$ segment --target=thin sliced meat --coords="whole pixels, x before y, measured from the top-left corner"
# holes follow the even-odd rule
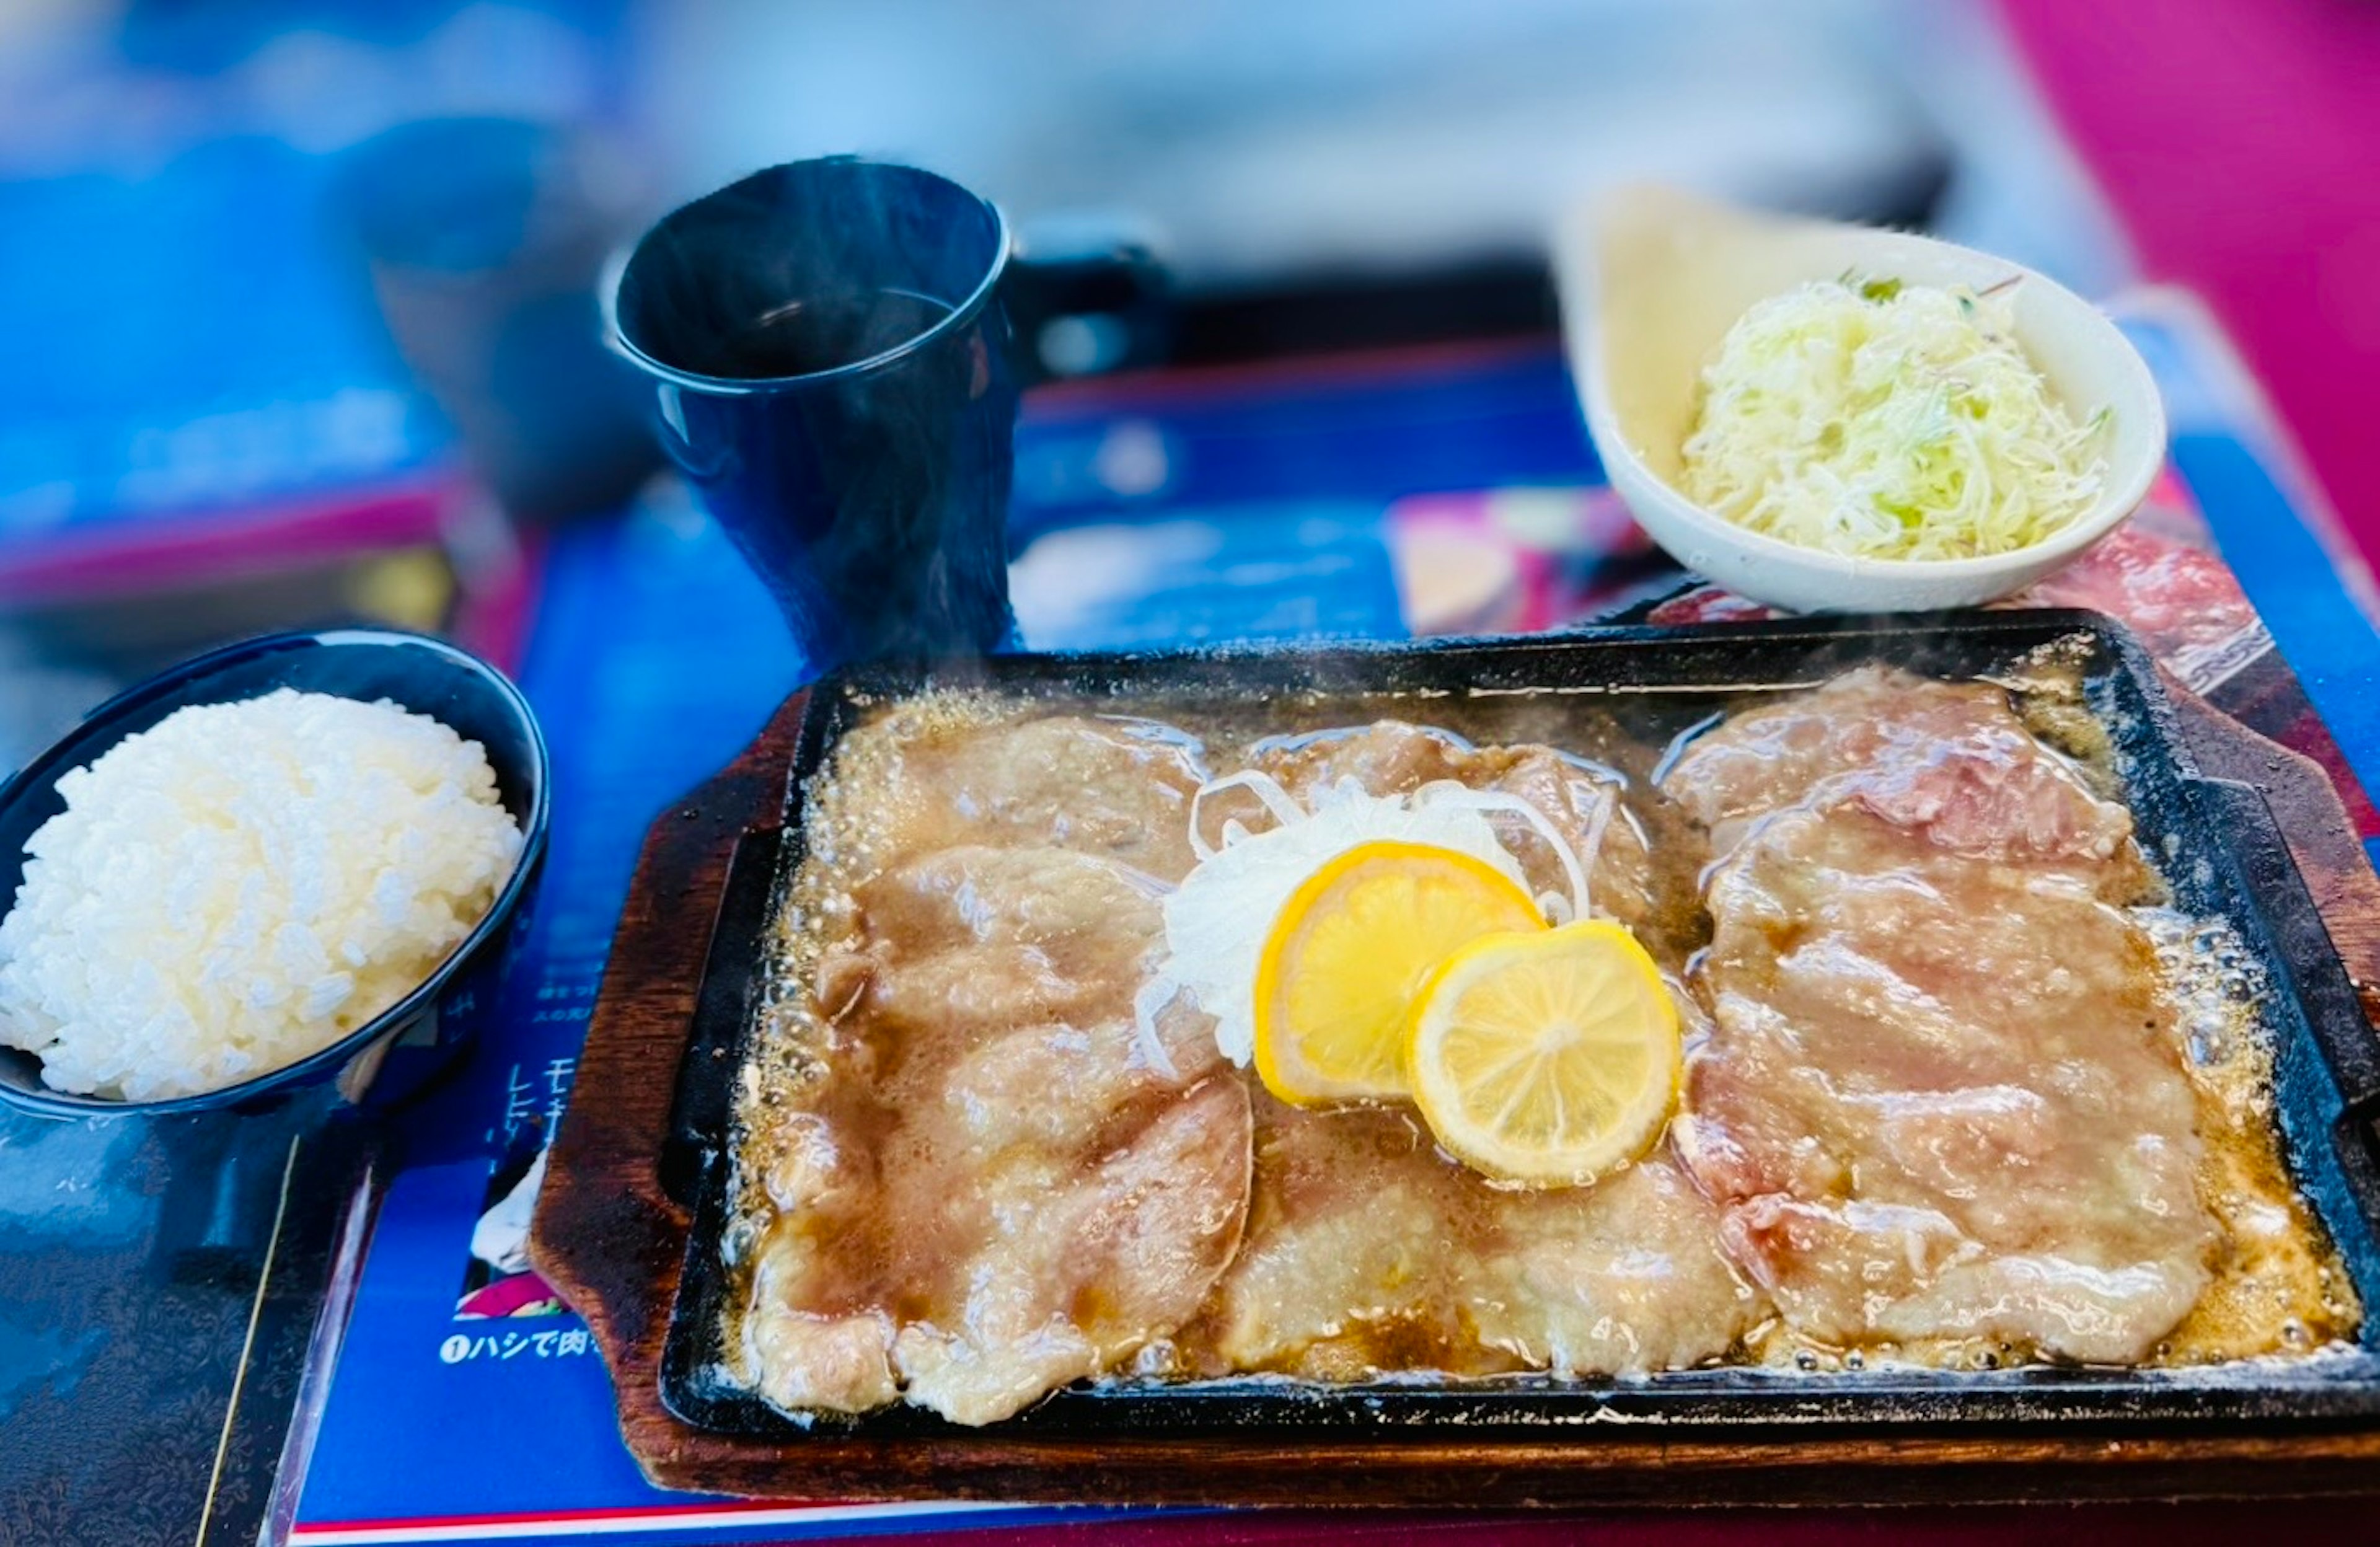
[[[1706,879],[1713,937],[1694,981],[1715,1028],[1690,1060],[1684,1108],[1672,1134],[1697,1183],[1726,1208],[1729,1249],[1803,1334],[1839,1345],[1988,1339],[2076,1361],[2136,1362],[2180,1322],[2207,1285],[2217,1228],[2196,1191],[2196,1113],[2149,938],[2116,903],[2137,900],[2149,880],[2122,807],[2096,796],[2075,765],[2034,738],[2000,688],[1864,667],[1809,692],[1733,717],[1681,756],[1662,787],[1706,826],[1722,860]]]
[[[1249,1184],[1248,1102],[1244,1086],[1227,1075],[1209,1078],[1099,1153],[1026,1141],[989,1151],[962,1139],[939,1164],[933,1136],[904,1124],[884,1135],[877,1154],[838,1153],[822,1171],[780,1171],[771,1185],[790,1194],[759,1254],[745,1332],[747,1355],[764,1397],[789,1410],[866,1411],[903,1396],[965,1425],[996,1421],[1074,1380],[1102,1373],[1188,1319],[1237,1247]]]
[[[1535,808],[1584,861],[1595,910],[1634,926],[1652,911],[1655,893],[1646,837],[1627,802],[1625,779],[1615,771],[1548,747],[1529,744],[1478,748],[1447,731],[1386,720],[1367,726],[1311,736],[1258,750],[1251,764],[1274,777],[1293,796],[1308,803],[1346,781],[1373,796],[1409,794],[1440,781],[1515,797]],[[1518,859],[1534,892],[1568,895],[1568,877],[1559,857],[1524,820],[1490,814],[1497,832]]]
[[[1366,726],[1317,733],[1261,746],[1250,763],[1273,776],[1293,796],[1309,803],[1319,794],[1346,782],[1372,795],[1405,793],[1439,780],[1457,780],[1480,754],[1466,739],[1447,731],[1398,721],[1381,721]]]
[[[852,794],[870,808],[864,825],[881,862],[952,847],[976,845],[1050,847],[1108,859],[1168,882],[1177,882],[1196,860],[1186,839],[1189,802],[1204,777],[1195,741],[1140,722],[1051,714],[1038,718],[916,728],[882,721],[861,732],[881,759],[864,769],[868,788]]]
[[[1110,1369],[1190,1318],[1236,1249],[1249,1196],[1250,1118],[1246,1088],[1219,1066],[1209,1021],[1178,1008],[1159,1018],[1152,1040],[1137,1031],[1132,1009],[1159,927],[1148,880],[1111,860],[1062,848],[960,847],[913,858],[856,889],[848,937],[830,951],[819,972],[825,1066],[749,1149],[773,1212],[757,1249],[742,1351],[760,1394],[788,1410],[862,1411],[903,1398],[969,1425],[1004,1418],[1066,1383]]]
[[[1716,1212],[1664,1150],[1594,1187],[1502,1196],[1497,1240],[1484,1243],[1463,1288],[1477,1338],[1515,1354],[1524,1365],[1564,1375],[1648,1372],[1694,1367],[1723,1357],[1766,1311],[1762,1300],[1734,1271],[1715,1237]]]
[[[1245,1244],[1197,1321],[1177,1337],[1181,1360],[1193,1372],[1267,1370],[1342,1382],[1412,1369],[1474,1376],[1536,1368],[1565,1375],[1635,1373],[1692,1366],[1724,1355],[1761,1314],[1761,1302],[1719,1249],[1718,1212],[1661,1151],[1591,1188],[1504,1190],[1440,1155],[1410,1113],[1384,1108],[1300,1111],[1258,1096],[1255,1198]]]
[[[1220,1075],[1167,1107],[1139,1133],[1082,1175],[1030,1152],[992,1164],[951,1206],[981,1213],[990,1228],[979,1249],[948,1282],[948,1297],[903,1327],[893,1342],[892,1363],[906,1381],[908,1398],[960,1423],[979,1424],[1013,1414],[1058,1386],[1105,1370],[1189,1317],[1237,1246],[1249,1185],[1248,1098],[1236,1078]]]
[[[1425,1348],[1427,1364],[1458,1368],[1447,1347],[1457,1337],[1443,1267],[1459,1247],[1451,1237],[1447,1194],[1428,1137],[1412,1113],[1365,1107],[1321,1113],[1292,1108],[1258,1092],[1252,1202],[1244,1245],[1196,1322],[1176,1338],[1184,1365],[1196,1373],[1276,1369],[1322,1378],[1350,1379],[1402,1363],[1399,1349]]]
[[[1656,911],[1656,892],[1646,835],[1623,798],[1624,786],[1616,774],[1546,748],[1525,746],[1500,750],[1509,755],[1492,761],[1503,764],[1484,780],[1465,779],[1476,787],[1516,797],[1539,810],[1585,863],[1593,910],[1634,927],[1643,925]],[[1518,856],[1535,890],[1566,892],[1564,872],[1544,845],[1514,824],[1506,823],[1499,831]]]
[[[892,1315],[851,1281],[870,1270],[844,1261],[847,1249],[835,1225],[864,1214],[875,1201],[872,1170],[860,1156],[847,1153],[832,1127],[814,1115],[791,1115],[769,1137],[773,1154],[765,1185],[778,1213],[756,1254],[743,1329],[743,1353],[761,1396],[785,1410],[864,1411],[891,1403],[899,1395],[889,1356],[896,1327]]]
[[[2097,798],[2072,761],[2040,742],[2015,714],[2003,689],[1985,683],[1937,681],[1888,667],[1862,667],[1803,694],[1735,715],[1688,747],[1662,781],[1662,789],[1709,832],[1714,857],[1724,857],[1760,816],[1791,807],[1855,804],[1934,844],[1965,855],[2107,860],[2128,852],[2131,821],[2122,806]]]
[[[831,1018],[857,1010],[882,1027],[912,1028],[927,1035],[952,1029],[1000,1028],[1127,1013],[1163,931],[1157,893],[1142,877],[1110,861],[1062,848],[967,847],[949,848],[904,862],[854,889],[849,935],[823,953],[818,970],[817,1001]]]
[[[1418,1368],[1467,1376],[1540,1368],[1565,1374],[1629,1373],[1690,1366],[1723,1355],[1764,1313],[1762,1302],[1721,1252],[1718,1212],[1682,1175],[1664,1147],[1591,1189],[1502,1189],[1441,1154],[1415,1114],[1402,1108],[1296,1109],[1257,1095],[1256,1181],[1245,1242],[1196,1322],[1176,1338],[1184,1367],[1199,1373],[1263,1369],[1334,1381]],[[1623,916],[1647,907],[1655,886],[1641,834],[1624,816],[1618,776],[1542,747],[1477,749],[1423,727],[1386,723],[1261,753],[1255,761],[1302,798],[1348,777],[1371,795],[1404,793],[1444,778],[1527,799],[1581,851],[1594,854],[1589,890],[1597,910]],[[1540,889],[1568,890],[1546,847],[1516,821],[1508,828]]]

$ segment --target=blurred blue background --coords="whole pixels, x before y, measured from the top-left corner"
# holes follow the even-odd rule
[[[808,154],[853,150],[930,164],[998,199],[1042,247],[1123,229],[1157,246],[1176,286],[1178,361],[1551,331],[1541,235],[1562,204],[1615,180],[1656,176],[1790,207],[1928,225],[2102,291],[2131,272],[2123,244],[2058,142],[1988,9],[1858,0],[1481,0],[1481,4],[889,0],[862,4],[252,0],[214,5],[19,0],[0,15],[0,766],[18,761],[104,687],[234,633],[358,615],[453,630],[501,653],[542,524],[618,506],[650,470],[631,394],[594,347],[593,286],[603,256],[661,211],[747,169]],[[1097,363],[1053,337],[1049,359]]]

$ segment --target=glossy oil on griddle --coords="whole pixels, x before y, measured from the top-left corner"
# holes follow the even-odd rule
[[[2372,1251],[2359,1158],[2323,1142],[2342,1097],[2312,1048],[2338,1042],[2309,966],[2281,959],[2240,875],[2199,812],[2231,799],[2170,764],[2170,725],[2121,638],[2021,618],[1917,650],[1846,626],[1772,626],[1751,651],[1645,629],[1650,649],[1597,640],[1260,657],[1054,657],[831,683],[805,729],[794,825],[766,1004],[748,1038],[738,1135],[698,1123],[722,1161],[704,1182],[663,1379],[671,1407],[703,1427],[788,1433],[787,1411],[865,1409],[903,1395],[967,1422],[1002,1416],[1043,1432],[1199,1430],[1214,1423],[1558,1422],[1577,1398],[1707,1421],[1943,1419],[2324,1409],[2372,1396],[2356,1335]],[[1817,705],[1864,682],[1917,703],[1947,694],[2060,771],[2076,831],[2035,824],[2040,863],[2119,907],[2113,992],[2166,1054],[2163,1081],[2073,1057],[2036,1081],[2071,1107],[2093,1070],[2120,1087],[2164,1160],[2110,1144],[2040,1155],[2042,1188],[1996,1188],[2047,1227],[2000,1232],[1955,1200],[1985,1191],[1922,1121],[1832,1145],[1862,1184],[1732,1188],[1694,1109],[1640,1166],[1585,1192],[1502,1193],[1439,1156],[1402,1108],[1297,1113],[1216,1059],[1195,1011],[1160,1017],[1160,1051],[1046,1028],[1108,1023],[1136,981],[1198,775],[1261,763],[1287,785],[1345,775],[1386,791],[1437,778],[1512,788],[1596,838],[1596,909],[1621,914],[1701,1002],[1772,995],[1775,972],[1726,904],[1727,873],[1760,880],[1756,854],[1701,873],[1729,825],[1684,794],[1694,770],[1785,701]],[[1841,1201],[1909,1209],[1926,1163],[1962,1242],[1909,1236],[1912,1282],[1960,1283],[1935,1251],[1976,1257],[1961,1292],[1929,1308],[1905,1285],[1828,1300],[1828,1229],[1878,1225]],[[1037,985],[949,948],[993,942],[1023,894],[1088,897],[1075,924],[1045,913],[1032,940],[1063,940]],[[2034,1256],[2106,1271],[2114,1299],[2049,1299],[2049,1322],[1974,1314],[1985,1287],[2020,1285]],[[2107,1183],[2172,1176],[2170,1224],[2091,1245]],[[965,745],[1019,745],[1019,769],[1062,769],[1046,786],[951,761]],[[1703,1035],[1695,1078],[1743,1064],[1739,1005]],[[967,1142],[1029,1155],[1003,1202]],[[1950,1097],[2022,1105],[2026,1080],[1977,1076]],[[2322,1222],[2301,1202],[2276,1137],[2275,1047],[2292,1161]],[[2138,852],[2091,830],[2121,807],[2141,815]],[[1956,688],[1858,668],[1875,657],[1914,663]],[[1134,1207],[1156,1178],[1187,1178],[1172,1210]],[[1810,1208],[1785,1229],[1744,1207],[1754,1196]],[[889,1433],[934,1419],[896,1406],[856,1422]],[[773,1355],[742,1313],[749,1303],[794,1335]],[[1245,1214],[1231,1210],[1243,1120],[1252,1159]],[[817,1163],[863,1157],[842,1203]],[[2062,1111],[2034,1135],[2068,1145],[2088,1127]],[[838,823],[863,813],[872,852],[838,847]],[[1042,863],[1089,885],[1015,888]],[[953,777],[991,799],[913,799]],[[1979,1125],[2023,1151],[2021,1113]],[[1083,996],[1062,1015],[1035,1001],[1053,987]],[[2167,1366],[2153,1383],[2115,1366]]]
[[[1258,694],[1190,683],[1129,696],[986,689],[849,695],[840,740],[808,786],[802,859],[787,879],[739,1106],[735,1175],[713,1259],[725,1271],[715,1376],[784,1412],[863,1412],[904,1398],[964,1423],[999,1419],[1085,1376],[1113,1391],[1219,1390],[1249,1374],[1336,1386],[1430,1376],[1453,1386],[1543,1370],[1569,1380],[1744,1367],[1796,1371],[2216,1364],[2334,1350],[2359,1326],[2350,1276],[2290,1184],[2275,1126],[2265,979],[2226,919],[2193,915],[2132,838],[2108,726],[2085,700],[2088,640],[1998,663],[1992,682],[1945,682],[1823,660],[1778,683],[1678,684],[1669,692],[1325,688]],[[1449,780],[1527,799],[1590,857],[1593,906],[1635,928],[1672,977],[1696,1050],[1671,1139],[1595,1188],[1512,1192],[1452,1163],[1402,1106],[1292,1109],[1220,1059],[1195,1005],[1134,1017],[1161,932],[1157,899],[1191,867],[1190,798],[1205,777],[1254,766],[1299,797],[1346,779],[1377,795]],[[1926,992],[1881,1034],[1865,999],[1880,971]]]

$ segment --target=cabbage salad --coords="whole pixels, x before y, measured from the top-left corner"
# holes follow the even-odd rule
[[[1760,301],[1734,324],[1701,376],[1697,416],[1682,449],[1682,492],[1732,522],[1801,546],[1850,556],[1928,560],[2005,554],[2040,542],[2080,518],[2097,501],[2107,467],[2098,448],[2106,409],[2078,424],[2015,343],[2008,286],[1977,292],[1847,275]]]

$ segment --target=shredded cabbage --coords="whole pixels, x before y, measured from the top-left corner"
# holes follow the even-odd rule
[[[1733,325],[1701,377],[1699,411],[1682,450],[1682,492],[1732,522],[1802,546],[1846,555],[1927,560],[2003,554],[2036,544],[2082,517],[2097,501],[2107,467],[2096,447],[2107,411],[2078,424],[2015,344],[2010,295],[1845,277],[1760,301]]]

